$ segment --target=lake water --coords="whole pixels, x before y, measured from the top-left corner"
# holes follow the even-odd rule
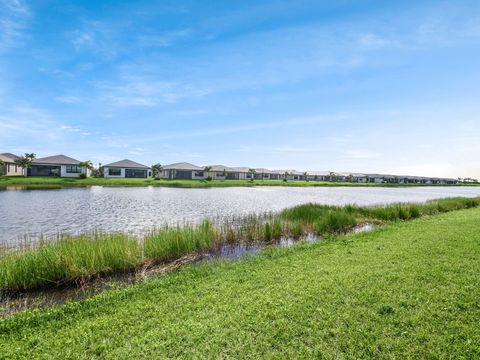
[[[303,188],[283,187],[273,187],[188,189],[153,187],[104,187],[95,186],[86,188],[69,188],[49,190],[8,190],[0,191],[0,246],[11,246],[27,238],[34,239],[42,235],[46,237],[54,236],[60,233],[73,233],[96,231],[120,231],[140,235],[152,228],[164,225],[188,222],[194,223],[206,218],[217,220],[249,214],[276,211],[296,205],[310,202],[339,205],[354,203],[361,205],[382,204],[396,202],[422,202],[430,199],[456,196],[471,197],[480,196],[480,187],[407,187],[403,188],[361,187],[307,187]]]

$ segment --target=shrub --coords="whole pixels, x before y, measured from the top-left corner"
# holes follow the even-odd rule
[[[80,179],[86,179],[87,177],[88,176],[84,173],[81,173],[79,176]]]

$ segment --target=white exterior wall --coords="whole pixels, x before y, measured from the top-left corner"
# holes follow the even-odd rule
[[[365,177],[358,177],[360,178],[356,178],[357,182],[361,183],[365,183],[367,182],[367,178]]]
[[[204,170],[198,170],[200,171],[191,171],[192,177],[192,179],[197,180],[201,180],[205,179],[209,176],[208,172],[202,171]],[[196,173],[199,172],[203,172],[203,176],[196,176]]]
[[[66,170],[67,165],[60,165],[60,177],[69,177],[73,178],[80,177],[80,174],[82,173],[67,173]],[[83,167],[82,166],[83,171],[85,171]],[[88,177],[88,174],[87,175]]]
[[[121,172],[121,174],[119,175],[109,175],[109,167],[104,167],[104,177],[107,178],[125,178],[125,168],[120,168]]]

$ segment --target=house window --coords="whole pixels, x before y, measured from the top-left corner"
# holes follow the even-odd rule
[[[109,172],[108,170],[109,176],[121,176],[121,169],[119,168],[109,168]]]
[[[82,167],[77,165],[67,165],[66,168],[66,173],[81,173],[82,171]]]
[[[269,176],[269,174],[263,174],[263,178],[268,178]]]
[[[196,177],[202,177],[204,176],[204,172],[202,171],[198,172],[195,172],[194,175]]]
[[[250,179],[251,177],[252,179],[252,173],[247,173],[246,176],[246,178]]]
[[[226,173],[221,172],[217,172],[216,175],[218,177],[222,177],[226,176]]]

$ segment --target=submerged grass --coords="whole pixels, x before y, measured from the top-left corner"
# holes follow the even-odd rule
[[[284,236],[296,238],[308,233],[323,235],[347,231],[358,224],[369,222],[391,222],[409,220],[423,216],[480,206],[480,198],[447,198],[420,203],[400,203],[383,206],[364,207],[349,205],[341,207],[313,204],[302,205],[287,209],[278,214],[266,214],[259,216],[249,216],[217,227],[206,221],[197,226],[167,227],[155,230],[145,236],[141,242],[122,234],[94,234],[63,238],[52,243],[44,243],[35,248],[27,249],[17,254],[11,254],[0,258],[0,290],[19,291],[81,281],[86,278],[102,273],[127,270],[139,267],[145,264],[165,262],[177,259],[184,255],[196,252],[210,251],[221,245],[255,241],[263,241],[267,243],[280,240]]]

